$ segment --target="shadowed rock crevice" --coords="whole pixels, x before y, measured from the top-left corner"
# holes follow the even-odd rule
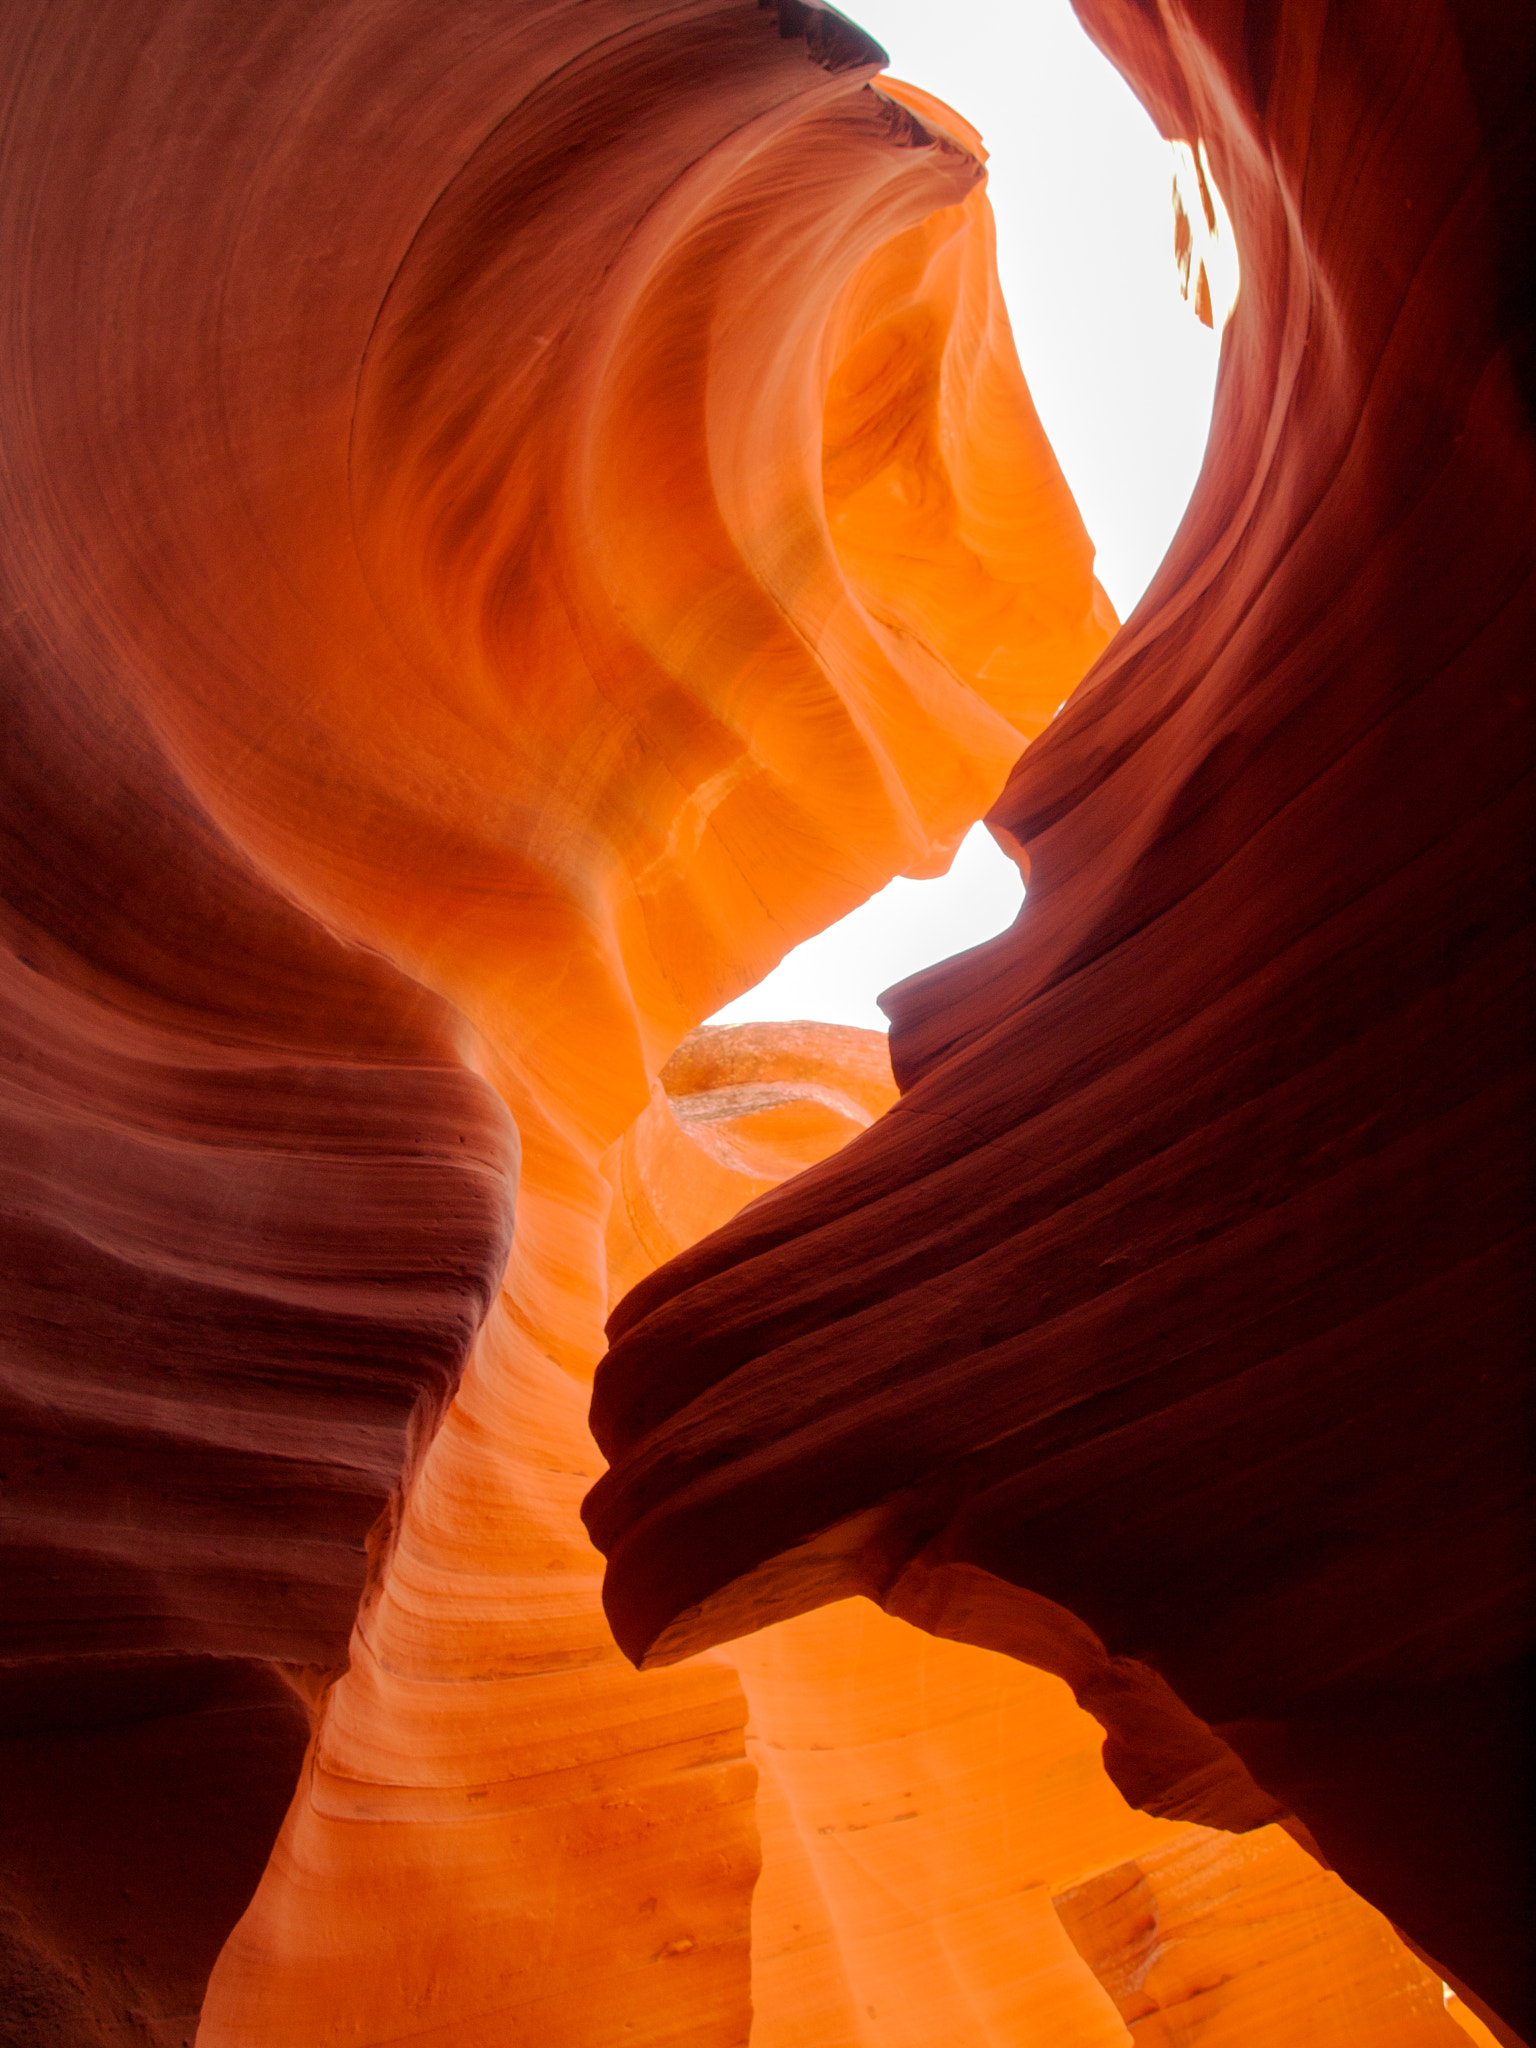
[[[0,86],[0,253],[9,285],[0,348],[1,676],[0,1211],[3,1226],[0,1701],[25,1755],[93,1789],[101,1814],[22,1815],[52,1860],[19,1872],[20,1954],[56,2024],[178,2032],[200,2000],[202,2048],[437,2037],[470,2048],[525,2031],[555,2043],[738,2040],[749,2025],[751,1894],[760,1861],[743,1687],[728,1661],[641,1680],[611,1642],[577,1508],[599,1467],[583,1418],[608,1295],[605,1164],[690,1028],[896,874],[943,862],[1112,630],[1087,536],[1033,411],[1001,305],[979,145],[917,90],[874,88],[880,50],[830,9],[795,4],[365,0],[19,0]],[[111,1891],[128,1814],[198,1890],[162,1886],[162,1932],[101,1978],[91,1944],[119,1935]],[[724,1171],[857,1128],[827,1089],[712,1121]],[[255,1692],[250,1713],[194,1714],[178,1694],[212,1667]],[[312,1728],[273,1671],[305,1672]]]
[[[1244,285],[1226,340],[1207,464],[1179,534],[1138,611],[1012,777],[991,821],[1028,855],[1030,899],[1014,930],[888,995],[900,1105],[843,1150],[641,1284],[619,1309],[592,1412],[613,1469],[588,1499],[616,1632],[633,1656],[669,1658],[850,1591],[899,1599],[910,1570],[984,1574],[995,1648],[1043,1601],[1101,1644],[1112,1669],[1148,1668],[1360,1890],[1527,2035],[1528,1815],[1515,1772],[1530,1642],[1530,845],[1536,447],[1520,381],[1525,316],[1507,281],[1526,265],[1533,37],[1500,9],[1264,7],[1170,15],[1095,1],[1083,15],[1169,135],[1201,139],[1236,226]],[[1116,1781],[1158,1786],[1161,1742],[1103,1701]]]

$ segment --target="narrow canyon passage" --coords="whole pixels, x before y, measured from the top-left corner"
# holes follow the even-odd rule
[[[1507,2042],[1522,2025],[1517,1685],[1527,1644],[1518,1277],[1532,499],[1523,270],[1531,168],[1531,40],[1495,9],[1084,5],[1084,19],[1170,136],[1205,145],[1245,261],[1204,478],[1172,553],[1122,631],[1023,376],[998,282],[981,138],[838,13],[804,1],[10,0],[1,109],[4,868],[0,1592],[0,2036],[10,2048],[671,2045],[829,2048]],[[892,878],[938,872],[983,813],[1030,874],[1016,929],[895,993],[893,1032],[699,1024]]]
[[[1364,1894],[1528,2034],[1530,765],[1533,499],[1529,363],[1531,34],[1466,10],[1286,10],[1195,20],[1096,5],[1083,12],[1171,134],[1199,135],[1230,204],[1244,264],[1205,473],[1186,522],[1139,610],[1048,732],[1021,758],[990,821],[1028,854],[1030,902],[1010,932],[888,997],[899,1102],[879,1125],[636,1289],[619,1307],[592,1412],[611,1470],[588,1500],[616,1633],[633,1656],[659,1662],[855,1592],[929,1629],[1055,1670],[1107,1727],[1110,1775],[1141,1805],[1232,1828],[1261,1786]]]

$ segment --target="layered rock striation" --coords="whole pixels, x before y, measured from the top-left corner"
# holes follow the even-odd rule
[[[1475,9],[1160,15],[1095,0],[1094,26],[1172,134],[1203,139],[1238,224],[1246,273],[1203,491],[1148,603],[1059,721],[1049,721],[1114,629],[1082,526],[1028,400],[996,283],[980,141],[830,9],[756,0],[417,1],[16,0],[0,106],[3,779],[0,1755],[0,2003],[26,2045],[609,2042],[884,2048],[1051,2030],[1085,2041],[1252,2040],[1262,2024],[1349,2046],[1447,2041],[1436,1979],[1304,1844],[1314,1835],[1355,1886],[1512,2015],[1520,1601],[1515,1033],[1531,497],[1522,341],[1530,54],[1520,23]],[[1035,739],[993,817],[1034,866],[1017,932],[900,996],[894,1079],[865,1034],[689,1029],[894,873],[935,873]],[[602,1465],[585,1417],[607,1307],[623,1294],[595,1413],[617,1467],[592,1498],[610,1584],[577,1514]]]
[[[751,1905],[752,2042],[759,2048],[911,2048],[939,2039],[960,2048],[1046,2036],[1082,2044],[1238,2043],[1303,2037],[1323,2048],[1453,2048],[1466,2034],[1447,2009],[1443,1987],[1373,1910],[1290,1836],[1297,1823],[1255,1800],[1247,1834],[1227,1834],[1135,1810],[1104,1770],[1102,1728],[1060,1679],[1006,1655],[947,1640],[857,1599],[837,1601],[724,1646],[749,1706],[745,1751],[758,1772],[754,1804],[761,1861]],[[667,1063],[650,1105],[604,1164],[616,1190],[608,1227],[610,1275],[630,1278],[843,1144],[896,1096],[883,1034],[800,1022],[706,1029],[691,1035]]]
[[[836,14],[791,0],[557,3],[53,1],[10,9],[0,140],[4,739],[4,1221],[5,1606],[0,1709],[35,1794],[4,1817],[12,1973],[43,2040],[190,2035],[214,1957],[248,1901],[201,2014],[204,2043],[384,2040],[734,2040],[747,2028],[750,1894],[758,1859],[741,1685],[725,1662],[637,1678],[611,1641],[577,1504],[599,1469],[583,1417],[607,1302],[604,1164],[687,1029],[892,875],[940,867],[1113,629],[1083,528],[1031,408],[1001,305],[977,140],[921,94],[874,88],[881,53]]]
[[[1084,16],[1169,134],[1202,142],[1233,217],[1244,267],[1203,475],[1180,534],[1135,617],[1012,777],[991,821],[1028,858],[1030,901],[1011,933],[892,992],[897,1107],[872,1128],[635,1289],[618,1308],[592,1416],[613,1468],[588,1501],[616,1634],[633,1656],[658,1663],[858,1591],[929,1628],[1060,1673],[1106,1728],[1112,1776],[1147,1809],[1241,1831],[1287,1808],[1344,1875],[1496,2012],[1528,2036],[1529,1283],[1530,651],[1536,619],[1530,304],[1533,44],[1529,22],[1497,7],[1136,8],[1092,0]]]

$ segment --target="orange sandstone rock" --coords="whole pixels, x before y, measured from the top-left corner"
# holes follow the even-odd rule
[[[1381,1918],[1273,1823],[1239,1837],[1154,1818],[1129,1806],[1102,1766],[1103,1731],[1062,1680],[1010,1658],[925,1632],[860,1599],[832,1604],[728,1645],[750,1707],[746,1749],[758,1768],[756,1811],[763,1860],[751,1907],[754,2048],[914,2048],[940,2038],[957,2048],[1045,2035],[1075,2042],[1189,2042],[1283,2040],[1453,2048],[1458,2036],[1438,1982]],[[645,1265],[638,1234],[718,1225],[770,1183],[828,1155],[894,1093],[883,1034],[805,1023],[704,1029],[683,1042],[624,1146],[608,1240],[629,1272]],[[791,1123],[777,1158],[761,1137],[797,1102],[817,1113],[829,1096],[846,1106],[844,1129]],[[722,1134],[758,1131],[746,1158]]]
[[[890,1084],[858,1048],[782,1045],[766,1065],[698,1040],[651,1090],[688,1027],[892,874],[939,867],[1110,633],[1087,539],[1029,405],[998,296],[976,138],[922,93],[872,85],[879,52],[837,16],[794,0],[424,7],[419,0],[53,0],[14,8],[0,229],[11,307],[3,348],[5,783],[5,1319],[7,1768],[33,1772],[5,1815],[9,1962],[39,2025],[96,2043],[182,2034],[229,1918],[198,2034],[210,2044],[740,2042],[757,1996],[763,2039],[879,2042],[1048,2024],[1116,2040],[1116,2002],[1053,1900],[1185,1836],[1127,1808],[1097,1769],[1095,1728],[1058,1681],[855,1607],[662,1673],[634,1673],[614,1649],[576,1503],[597,1473],[582,1384],[600,1353],[609,1208],[618,1277],[874,1120]],[[300,1695],[312,1732],[266,1873],[260,1854],[301,1741]]]
[[[815,1160],[829,1156],[897,1099],[884,1034],[850,1027],[803,1023],[703,1029],[690,1035],[663,1068],[649,1105],[602,1163],[615,1195],[606,1228],[609,1300],[617,1301],[636,1281],[737,1212],[745,1203]]]
[[[0,239],[11,316],[0,338],[5,710],[2,1210],[16,1286],[5,1299],[7,1701],[13,1727],[70,1725],[88,1763],[98,1727],[145,1713],[205,1786],[183,1808],[217,1884],[182,1885],[159,1964],[117,2002],[179,2024],[226,1912],[256,1885],[255,1827],[208,1827],[232,1785],[228,1737],[188,1745],[205,1660],[242,1668],[228,1695],[275,1739],[251,1801],[263,1827],[297,1748],[281,1663],[314,1702],[315,1729],[280,1844],[212,1978],[201,2041],[273,2044],[738,2039],[748,2026],[748,1922],[756,1851],[739,1684],[726,1664],[638,1678],[615,1655],[576,1502],[598,1472],[583,1413],[606,1305],[604,1160],[687,1029],[892,875],[941,863],[1108,635],[1088,541],[1031,411],[995,280],[981,163],[965,139],[874,87],[880,52],[837,15],[790,0],[431,5],[418,0],[22,0],[8,20]],[[104,1907],[38,1934],[38,1957],[118,1937]],[[59,1830],[59,1856],[115,1868],[128,1832]]]
[[[837,1154],[775,1191],[627,1296],[594,1394],[594,1430],[613,1464],[585,1509],[608,1559],[607,1608],[630,1654],[659,1663],[858,1591],[930,1626],[1060,1672],[1105,1721],[1115,1782],[1186,1819],[1249,1826],[1255,1801],[1295,1811],[1337,1870],[1518,2033],[1536,2033],[1530,1945],[1532,1158],[1532,643],[1536,636],[1536,445],[1531,367],[1536,17],[1490,0],[1158,6],[1083,0],[1082,13],[1170,136],[1201,144],[1234,219],[1244,281],[1224,349],[1208,458],[1182,528],[1136,614],[1013,774],[992,821],[1029,855],[1030,900],[1011,932],[890,992],[897,1107]]]
[[[1239,1837],[1191,1828],[1121,1866],[1056,1896],[1055,1909],[1078,1950],[1113,1998],[1138,2048],[1230,2048],[1262,2040],[1362,2040],[1450,2047],[1466,2035],[1445,2004],[1442,1984],[1400,1942],[1387,1922],[1314,1861],[1282,1828],[1271,1826]]]

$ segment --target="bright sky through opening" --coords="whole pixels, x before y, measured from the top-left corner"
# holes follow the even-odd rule
[[[1021,360],[1035,404],[1098,550],[1096,571],[1122,619],[1129,615],[1169,546],[1198,475],[1208,433],[1223,314],[1236,277],[1214,276],[1216,330],[1203,326],[1182,294],[1174,256],[1174,170],[1193,214],[1193,157],[1172,152],[1122,78],[1089,40],[1063,0],[842,0],[843,9],[887,48],[893,76],[911,81],[951,104],[980,130],[989,151],[989,190],[997,221],[999,270]],[[996,934],[1015,917],[1023,894],[1018,872],[979,825],[971,832],[947,877],[922,883],[898,880],[834,927],[792,952],[765,981],[710,1020],[720,1023],[799,1018],[885,1027],[874,997],[893,982]]]

